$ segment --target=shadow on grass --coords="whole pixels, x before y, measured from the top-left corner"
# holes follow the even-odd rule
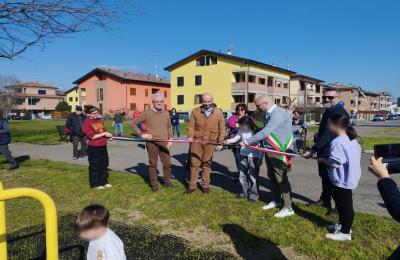
[[[124,243],[125,251],[127,259],[232,259],[234,256],[225,252],[219,251],[211,251],[203,249],[192,248],[187,241],[175,236],[157,234],[144,227],[139,227],[131,226],[120,223],[112,223],[110,226],[121,239]],[[45,259],[45,233],[43,225],[38,225],[19,230],[8,235],[8,253],[10,259]],[[86,259],[87,242],[81,240],[74,230],[73,225],[75,217],[72,213],[59,218],[59,259]]]
[[[229,235],[234,245],[236,252],[244,259],[287,259],[282,253],[280,249],[273,243],[266,239],[261,238],[250,233],[245,230],[242,226],[235,224],[226,224],[222,226],[223,231],[228,235]]]
[[[332,224],[332,221],[329,220],[320,216],[317,214],[303,209],[298,205],[295,204],[293,207],[295,211],[296,215],[297,215],[313,223],[319,227],[325,227],[330,224]]]

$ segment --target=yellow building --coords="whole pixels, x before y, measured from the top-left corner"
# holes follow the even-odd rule
[[[295,72],[257,61],[228,54],[206,50],[201,50],[197,52],[165,68],[165,69],[171,73],[171,107],[175,107],[179,113],[187,113],[200,103],[200,97],[202,93],[209,92],[213,94],[215,103],[226,113],[233,112],[237,103],[246,103],[251,111],[256,109],[254,101],[257,96],[264,94],[270,95],[278,105],[285,106],[289,103],[290,92],[289,92],[290,76],[295,74]]]
[[[67,103],[71,106],[71,111],[74,112],[75,112],[75,110],[76,106],[80,105],[79,100],[79,91],[78,86],[76,86],[66,91],[64,94],[66,94],[66,99]]]

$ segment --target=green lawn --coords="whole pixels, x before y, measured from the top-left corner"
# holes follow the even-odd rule
[[[234,194],[220,189],[213,189],[209,195],[203,195],[199,192],[186,196],[182,195],[184,188],[182,184],[175,182],[176,188],[169,190],[163,188],[157,193],[151,193],[144,179],[137,175],[111,171],[110,178],[113,188],[105,190],[90,190],[87,183],[87,167],[63,163],[40,160],[31,161],[27,159],[19,170],[12,172],[1,172],[0,177],[6,188],[19,187],[33,187],[47,192],[56,202],[59,216],[74,214],[90,203],[102,203],[111,210],[112,220],[136,227],[141,226],[150,227],[154,232],[171,233],[186,238],[199,247],[215,250],[229,250],[232,240],[237,252],[243,257],[260,253],[276,256],[277,250],[274,245],[278,245],[282,248],[292,248],[299,254],[322,259],[354,258],[363,259],[384,259],[400,244],[400,224],[388,218],[357,212],[353,229],[353,242],[337,243],[324,239],[325,226],[335,220],[324,216],[325,211],[321,208],[313,209],[300,204],[295,210],[298,215],[285,219],[277,219],[273,217],[275,210],[265,211],[261,210],[262,202],[251,204],[235,198]],[[12,232],[25,227],[42,223],[43,215],[40,205],[28,199],[19,199],[6,202],[7,214],[7,231]],[[0,164],[0,170],[6,168],[7,164]]]
[[[59,136],[56,129],[56,126],[65,126],[65,120],[59,120],[55,121],[51,120],[47,121],[39,120],[15,120],[10,122],[13,143],[14,142],[22,142],[36,144],[54,144],[59,142]],[[129,126],[128,121],[123,122],[125,135],[131,135],[133,132]],[[106,129],[112,133],[114,133],[111,120],[106,120],[105,123]],[[187,128],[186,124],[181,124],[181,131],[182,135],[187,133]]]

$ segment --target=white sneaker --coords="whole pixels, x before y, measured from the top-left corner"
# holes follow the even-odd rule
[[[275,202],[276,201],[271,201],[271,202],[267,204],[262,207],[263,210],[267,210],[279,207],[281,206],[280,204]]]
[[[332,224],[327,226],[327,230],[333,233],[337,231],[340,231],[342,227],[342,225],[340,224]],[[350,230],[350,235],[352,232],[352,230]]]
[[[337,241],[348,241],[352,240],[351,235],[352,234],[345,234],[339,231],[334,232],[336,233],[329,233],[324,236],[328,239],[329,239]]]
[[[275,214],[274,213],[274,217],[279,218],[283,218],[294,215],[295,214],[292,208],[289,208],[285,207],[280,210],[280,211]]]
[[[327,230],[331,232],[333,232],[340,231],[342,226],[341,224],[331,224],[327,226]]]
[[[113,186],[111,184],[107,184],[103,186],[106,188],[111,188]]]
[[[103,186],[100,186],[96,187],[96,189],[105,189],[105,187]]]

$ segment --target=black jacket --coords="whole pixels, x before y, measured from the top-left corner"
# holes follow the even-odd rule
[[[172,126],[173,125],[179,125],[179,115],[177,113],[173,114],[171,112],[170,117]]]
[[[397,221],[400,222],[400,192],[397,187],[396,183],[390,178],[384,178],[380,180],[379,180],[377,185],[382,198],[383,198],[386,207],[391,216]]]
[[[384,178],[380,180],[379,180],[377,184],[380,193],[382,198],[383,198],[385,206],[392,217],[394,219],[399,222],[400,222],[400,192],[397,187],[396,183],[390,178]],[[398,247],[388,259],[400,259],[400,247]]]
[[[66,123],[66,128],[70,129],[71,133],[71,136],[79,136],[83,137],[84,135],[82,128],[83,123],[86,118],[87,117],[83,114],[79,115],[76,115],[76,113],[70,113],[72,114],[68,115]]]
[[[316,139],[316,142],[312,149],[313,152],[317,152],[318,156],[320,156],[325,157],[329,155],[330,144],[332,140],[336,137],[335,134],[330,131],[329,130],[327,126],[327,122],[329,118],[333,115],[337,114],[341,114],[346,116],[349,120],[349,115],[342,105],[338,104],[328,109],[323,113],[322,118],[320,122],[319,128]]]
[[[0,145],[5,145],[9,144],[11,140],[9,124],[8,124],[7,120],[1,117],[0,120]]]

